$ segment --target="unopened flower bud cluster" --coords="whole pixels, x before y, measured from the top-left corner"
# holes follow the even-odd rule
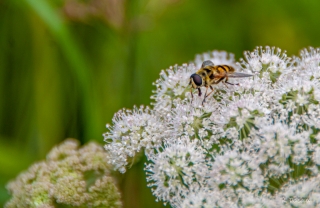
[[[106,160],[107,154],[101,146],[93,142],[89,143],[79,149],[79,141],[68,139],[63,143],[53,148],[49,153],[46,160],[34,164],[26,171],[22,173],[14,180],[9,183],[7,188],[13,197],[5,204],[5,208],[22,207],[44,207],[48,208],[61,207],[114,207],[122,207],[122,203],[120,199],[120,194],[113,179],[110,174],[110,166]]]

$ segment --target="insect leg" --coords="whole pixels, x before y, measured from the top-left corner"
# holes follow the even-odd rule
[[[226,78],[224,77],[221,78],[217,81],[213,84],[218,84],[219,83]],[[224,83],[226,82],[222,82],[226,87],[228,86]]]
[[[210,88],[212,91],[205,97],[207,97],[213,93],[214,90],[211,85]]]
[[[201,96],[202,94],[201,90],[202,89],[198,88],[198,93],[199,91],[198,95]]]
[[[206,86],[206,89],[203,101],[202,100],[202,105],[204,105],[205,100],[207,96],[208,86]]]
[[[207,97],[213,93],[214,90],[211,85],[210,88],[212,90],[209,94],[205,95],[204,100],[203,99],[202,105],[203,105]]]
[[[217,84],[221,82],[224,78],[223,76],[222,78],[221,78],[216,82],[213,84]]]
[[[224,82],[231,85],[239,85],[239,83],[236,83],[236,84],[228,82],[228,78],[227,76]]]
[[[190,86],[191,99],[192,97],[191,101],[192,103],[193,99],[192,86],[191,88]]]

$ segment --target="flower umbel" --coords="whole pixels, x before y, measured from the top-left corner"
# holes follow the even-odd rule
[[[157,199],[176,207],[305,207],[319,207],[319,182],[320,144],[320,49],[311,48],[303,50],[300,57],[290,58],[277,47],[259,47],[252,52],[245,52],[245,58],[236,63],[233,55],[225,52],[214,52],[197,56],[193,63],[176,66],[160,73],[161,78],[155,82],[156,88],[152,97],[155,101],[152,108],[136,108],[132,111],[121,111],[116,114],[109,132],[105,134],[106,148],[110,153],[108,161],[115,165],[115,169],[125,172],[129,160],[144,152],[148,162],[145,167],[148,183]],[[191,100],[189,81],[190,75],[196,72],[204,60],[210,60],[217,65],[230,65],[240,72],[250,73],[255,76],[243,79],[228,79],[233,83],[239,83],[239,85],[228,85],[222,82],[213,86],[214,92],[202,106],[203,96],[196,96]]]
[[[69,139],[60,145],[53,148],[47,156],[46,160],[34,164],[26,171],[22,173],[13,181],[8,184],[7,188],[13,197],[7,203],[5,207],[9,208],[14,207],[88,207],[121,207],[122,205],[120,198],[120,194],[116,187],[114,179],[110,175],[110,169],[106,157],[107,154],[100,145],[92,142],[80,148],[78,141]]]
[[[202,175],[207,173],[207,165],[205,159],[205,155],[206,151],[199,145],[197,140],[190,141],[189,137],[184,137],[178,139],[171,143],[165,144],[164,147],[157,149],[157,154],[151,155],[149,159],[151,163],[147,164],[145,169],[148,175],[147,180],[154,194],[159,199],[163,201],[169,201],[175,198],[179,198],[184,196],[190,192],[189,187],[198,185],[204,182],[206,175]]]

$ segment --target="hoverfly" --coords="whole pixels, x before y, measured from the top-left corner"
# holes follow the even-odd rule
[[[223,81],[224,84],[236,85],[240,85],[239,84],[235,84],[228,82],[228,78],[241,78],[253,76],[254,75],[244,73],[236,72],[235,73],[235,69],[231,66],[227,65],[217,65],[215,66],[213,62],[209,60],[203,62],[201,68],[195,73],[190,76],[190,80],[189,85],[191,85],[191,89],[190,90],[192,98],[193,100],[192,88],[197,89],[198,89],[198,95],[200,96],[202,95],[200,87],[204,86],[206,89],[203,101],[202,100],[202,105],[203,105],[207,97],[212,94],[213,90],[212,85],[215,85]],[[209,86],[211,90],[211,92],[207,94],[208,88]]]

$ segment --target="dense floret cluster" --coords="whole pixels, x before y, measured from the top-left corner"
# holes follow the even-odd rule
[[[9,183],[7,188],[13,197],[5,204],[5,208],[22,207],[44,207],[48,208],[61,207],[114,207],[112,208],[122,207],[122,203],[120,199],[120,194],[116,186],[115,181],[110,174],[110,166],[106,160],[107,154],[101,146],[93,142],[89,143],[79,149],[79,141],[68,139],[63,143],[53,148],[49,153],[46,160],[34,164],[26,171],[22,173],[14,180]]]
[[[152,109],[143,107],[120,111],[115,115],[112,126],[108,126],[109,131],[104,134],[106,143],[105,148],[110,153],[108,159],[119,171],[124,172],[133,157],[144,152],[149,162],[145,166],[148,182],[156,198],[175,207],[304,207],[319,207],[320,189],[319,178],[320,148],[320,50],[312,48],[303,50],[300,56],[291,58],[279,49],[272,47],[259,47],[252,52],[245,52],[245,58],[236,63],[233,55],[225,52],[214,52],[197,56],[193,63],[176,66],[161,72],[160,79],[155,82],[156,89],[152,97],[155,101]],[[226,64],[235,67],[237,71],[254,74],[249,78],[229,80],[240,85],[227,85],[222,82],[214,86],[214,92],[202,106],[203,96],[194,96],[192,103],[189,82],[190,75],[196,72],[204,60],[211,60],[215,65]]]

